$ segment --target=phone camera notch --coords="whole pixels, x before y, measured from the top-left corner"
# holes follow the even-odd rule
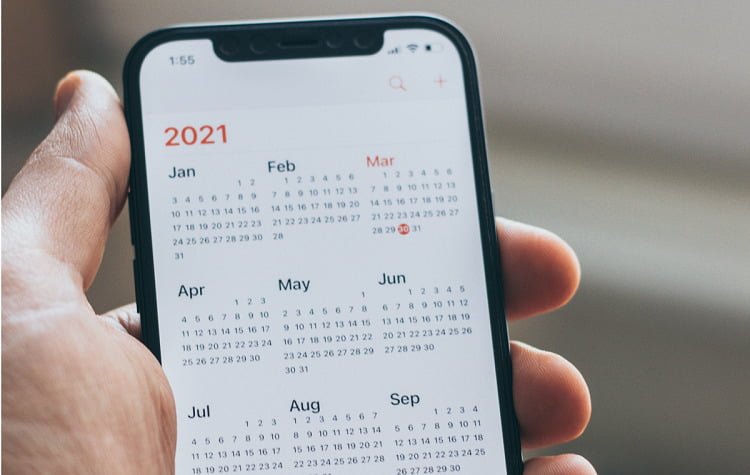
[[[250,25],[244,29],[240,24],[229,32],[221,32],[212,38],[216,55],[222,60],[231,62],[323,57],[354,56],[375,54],[383,46],[383,31],[374,28],[344,27],[333,23],[301,28],[291,28],[284,26]]]

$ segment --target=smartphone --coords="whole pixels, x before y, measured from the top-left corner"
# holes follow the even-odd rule
[[[345,474],[520,474],[522,469],[518,429],[512,403],[511,372],[498,245],[494,221],[475,60],[467,39],[449,21],[429,16],[411,15],[180,26],[157,31],[141,39],[129,54],[124,70],[125,102],[133,153],[129,198],[137,301],[145,343],[160,361],[173,390],[177,413],[176,471],[180,474],[254,473]]]

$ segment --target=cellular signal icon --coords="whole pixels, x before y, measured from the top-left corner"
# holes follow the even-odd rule
[[[406,47],[410,52],[415,53],[419,48],[420,47],[416,44],[410,44],[406,45]]]
[[[387,51],[387,54],[391,55],[392,54],[399,54],[400,52],[400,48],[397,46]]]

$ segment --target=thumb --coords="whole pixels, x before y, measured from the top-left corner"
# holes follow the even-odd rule
[[[128,132],[119,100],[112,86],[98,74],[86,71],[76,71],[70,73],[59,82],[55,96],[56,122],[51,132],[32,154],[22,169],[12,182],[3,200],[2,215],[4,260],[34,252],[42,252],[70,267],[74,274],[80,275],[82,289],[87,289],[91,284],[100,264],[107,236],[112,223],[119,213],[126,199],[130,154]]]
[[[126,333],[138,339],[141,339],[141,328],[140,317],[135,303],[130,303],[100,315],[100,318],[117,329]]]

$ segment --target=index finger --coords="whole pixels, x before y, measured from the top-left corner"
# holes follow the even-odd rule
[[[566,304],[574,296],[580,281],[580,266],[573,249],[558,236],[546,230],[518,222],[502,218],[496,218],[496,227],[500,246],[504,285],[506,312],[508,319],[516,319],[528,317],[553,310]]]

